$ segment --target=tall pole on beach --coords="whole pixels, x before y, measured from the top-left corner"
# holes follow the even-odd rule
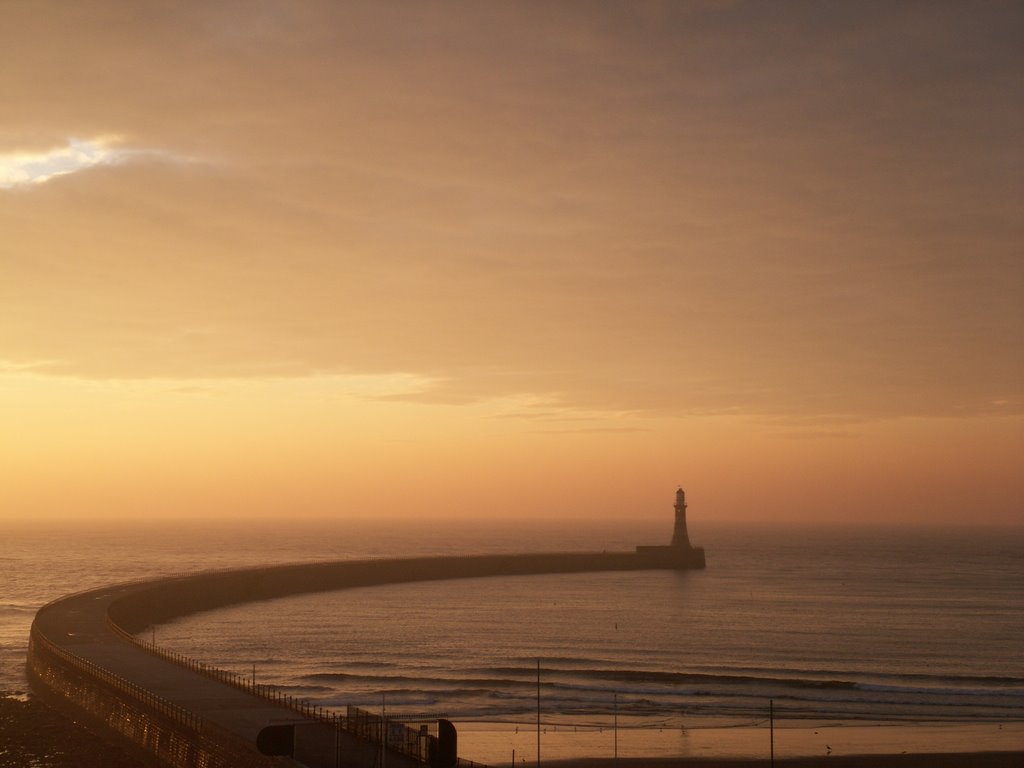
[[[769,706],[770,737],[770,764],[771,768],[774,768],[774,729],[773,706],[773,700],[770,699]]]
[[[540,702],[540,659],[538,656],[537,663],[537,686],[536,690],[537,702],[537,744],[536,763],[539,768],[540,764],[541,725]]]
[[[617,767],[617,755],[618,757],[617,740],[617,694],[615,692],[613,702],[613,719],[614,741],[613,753],[614,757],[614,763]]]

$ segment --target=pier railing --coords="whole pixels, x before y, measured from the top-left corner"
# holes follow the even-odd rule
[[[123,629],[107,614],[106,621],[108,627],[126,641],[145,651],[190,670],[208,677],[290,710],[304,719],[316,721],[334,729],[343,731],[361,740],[379,745],[383,743],[387,749],[425,763],[429,762],[431,740],[437,738],[421,729],[414,729],[404,723],[349,705],[341,712],[286,693],[275,686],[258,683],[250,676],[239,674],[193,658],[143,639]],[[488,768],[484,764],[461,760],[458,765]]]
[[[50,694],[59,697],[49,702],[58,706],[68,703],[121,734],[170,765],[221,768],[240,765],[269,768],[280,764],[280,758],[258,756],[244,739],[182,707],[53,642],[34,623],[30,632],[27,671],[30,677],[39,681]]]
[[[58,659],[65,665],[90,678],[98,681],[122,696],[135,700],[154,711],[178,724],[196,731],[202,731],[203,721],[201,717],[161,697],[114,673],[55,644],[33,626],[30,632],[30,663],[35,665],[32,671],[41,677],[45,677],[46,672],[42,667],[40,650]]]

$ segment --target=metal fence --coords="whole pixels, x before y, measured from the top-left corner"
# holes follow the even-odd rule
[[[166,660],[288,709],[300,716],[348,733],[356,738],[379,745],[383,743],[387,749],[425,763],[429,761],[431,739],[436,738],[420,729],[414,729],[401,722],[349,705],[343,713],[288,694],[273,686],[258,683],[251,677],[220,668],[158,645],[151,640],[147,641],[126,631],[110,618],[109,613],[105,621],[111,630],[137,647]],[[488,768],[485,764],[459,759],[459,765],[474,768]]]
[[[384,746],[390,750],[424,763],[429,761],[431,739],[436,737],[391,718],[385,718],[349,704],[343,713],[288,694],[274,686],[258,683],[251,677],[217,667],[147,641],[125,630],[112,619],[109,610],[104,619],[109,629],[132,645],[191,671],[201,674],[287,709],[304,718],[321,723],[367,742]],[[206,748],[216,751],[216,742],[226,742],[238,748],[240,737],[186,709],[52,642],[34,624],[30,633],[29,663],[37,665],[36,674],[45,679],[47,672],[38,653],[33,653],[33,644],[80,674],[137,703],[149,711],[200,736],[205,734]],[[221,571],[187,571],[169,575],[173,579],[186,579],[214,573],[232,573],[235,568]],[[485,764],[459,758],[456,765],[467,768],[489,768]],[[113,585],[105,589],[144,584],[152,580],[144,578]],[[53,600],[41,609],[74,596],[101,590],[89,589]],[[335,565],[336,561],[313,560],[300,566]]]
[[[240,765],[269,767],[281,764],[279,759],[261,756],[244,739],[120,676],[52,642],[34,625],[30,633],[27,671],[50,695],[97,720],[125,738],[168,764],[185,768],[229,768]]]

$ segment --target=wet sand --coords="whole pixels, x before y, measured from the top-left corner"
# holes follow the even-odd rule
[[[783,720],[776,723],[774,744],[776,765],[983,765],[977,755],[999,753],[993,765],[1012,765],[1024,768],[1024,723],[898,723]],[[731,725],[708,718],[700,725],[694,717],[687,728],[650,727],[606,728],[546,724],[542,734],[542,761],[545,765],[613,767],[615,751],[622,766],[664,766],[705,765],[712,766],[769,765],[770,736],[767,724]],[[511,754],[514,749],[516,768],[529,768],[536,764],[536,731],[530,724],[488,723],[459,723],[459,756],[504,768],[511,766]],[[920,763],[906,762],[916,755]]]
[[[1024,751],[1011,752],[990,752],[947,754],[912,754],[812,757],[776,759],[773,764],[777,768],[1020,768],[1024,765]],[[768,768],[770,760],[698,758],[621,758],[616,761],[612,758],[596,758],[543,762],[553,768]]]

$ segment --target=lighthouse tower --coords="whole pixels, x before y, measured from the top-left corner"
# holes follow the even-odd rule
[[[685,493],[681,487],[676,491],[676,501],[674,506],[675,512],[675,523],[672,541],[672,546],[676,548],[689,549],[692,547],[688,536],[686,520],[686,508]]]
[[[675,524],[671,545],[645,546],[636,546],[636,561],[644,568],[669,568],[677,570],[702,569],[705,567],[705,553],[703,547],[695,547],[691,544],[687,530],[686,515],[687,507],[684,490],[680,487],[676,492],[675,511]]]

